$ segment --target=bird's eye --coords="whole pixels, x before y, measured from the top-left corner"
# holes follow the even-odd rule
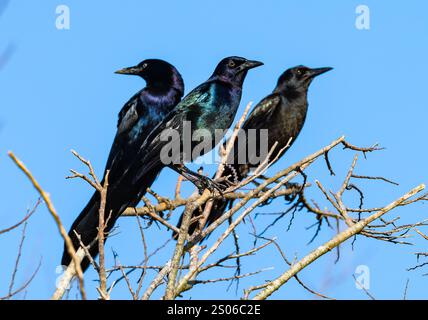
[[[235,63],[235,62],[231,60],[228,64],[229,67],[234,68],[236,64]]]
[[[306,73],[306,69],[302,68],[301,69],[297,69],[297,74],[300,76],[304,76]]]
[[[147,67],[147,63],[144,63],[142,66],[143,69]]]

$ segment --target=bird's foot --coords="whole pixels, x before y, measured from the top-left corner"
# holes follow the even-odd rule
[[[302,189],[302,185],[298,183],[293,183],[289,182],[285,184],[286,189],[289,189],[294,191],[288,195],[286,195],[284,196],[285,200],[289,202],[289,203],[294,201],[295,200],[297,195]]]
[[[287,189],[300,189],[301,187],[302,186],[298,183],[292,182],[288,182],[284,184]]]
[[[200,194],[202,194],[205,189],[207,189],[211,192],[218,191],[222,196],[225,189],[225,188],[222,184],[218,183],[207,177],[202,175],[200,175],[193,181],[192,181],[198,189]]]

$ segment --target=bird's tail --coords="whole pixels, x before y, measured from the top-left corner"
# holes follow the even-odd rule
[[[107,193],[104,222],[106,222],[105,230],[106,234],[112,230],[117,220],[126,208],[136,206],[146,191],[154,182],[161,170],[159,167],[134,182],[133,177],[125,178],[118,184],[111,183]],[[73,223],[68,234],[76,251],[82,242],[86,246],[90,245],[89,251],[92,257],[98,256],[99,251],[98,246],[98,242],[94,241],[98,235],[99,217],[100,197],[99,192],[95,192],[88,203]],[[64,244],[64,249],[61,264],[67,267],[71,261],[71,259]],[[82,261],[81,265],[82,271],[85,271],[91,262],[85,257]],[[80,241],[76,234],[76,233],[80,235]]]
[[[68,234],[76,251],[80,246],[80,242],[76,234],[76,233],[80,235],[80,241],[87,247],[97,236],[98,232],[97,228],[99,225],[99,215],[100,197],[98,192],[95,192],[85,207],[73,223]],[[68,266],[71,261],[71,258],[64,243],[64,250],[61,262],[62,266]],[[94,257],[98,254],[98,243],[93,243],[89,250],[90,254]],[[85,257],[81,263],[81,267],[83,271],[87,269],[89,265],[89,260]],[[113,226],[115,221],[111,219],[109,225]]]

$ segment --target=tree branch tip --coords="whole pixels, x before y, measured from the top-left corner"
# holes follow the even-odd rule
[[[199,283],[196,276],[203,271],[208,270],[204,264],[207,260],[217,249],[221,244],[235,229],[238,224],[245,221],[245,217],[255,209],[257,205],[247,207],[246,203],[252,199],[256,199],[256,204],[261,204],[270,199],[280,196],[292,194],[291,192],[287,193],[282,191],[284,185],[300,173],[305,179],[301,185],[301,196],[304,197],[304,201],[310,203],[304,193],[304,189],[312,185],[306,181],[305,175],[305,169],[315,161],[323,156],[323,154],[327,157],[329,152],[338,146],[340,151],[342,144],[345,149],[355,150],[354,162],[348,173],[348,183],[350,178],[356,178],[353,174],[353,169],[357,158],[361,158],[360,151],[364,155],[373,151],[381,150],[386,148],[378,148],[378,143],[366,148],[362,148],[349,144],[345,139],[345,135],[342,136],[321,149],[289,167],[281,171],[272,178],[266,177],[262,174],[260,174],[266,185],[263,188],[263,183],[247,191],[247,189],[229,191],[230,195],[225,195],[225,198],[234,200],[243,199],[237,204],[241,206],[231,206],[225,214],[229,214],[230,222],[229,227],[206,252],[201,252],[207,248],[206,244],[196,248],[198,241],[187,235],[188,226],[179,230],[175,230],[173,226],[168,222],[169,216],[165,219],[159,215],[159,221],[164,220],[163,224],[168,228],[184,235],[178,240],[175,246],[174,254],[167,264],[158,268],[159,273],[147,290],[148,294],[143,294],[142,299],[148,298],[155,289],[165,281],[163,279],[168,278],[166,285],[167,290],[164,298],[170,299],[174,299],[183,292],[191,289],[191,285]],[[266,288],[258,293],[255,298],[266,298],[293,277],[297,278],[298,272],[326,253],[337,247],[353,235],[349,236],[349,231],[354,235],[360,234],[372,238],[387,241],[394,244],[406,244],[413,245],[415,244],[398,240],[411,237],[418,237],[417,233],[422,234],[415,226],[422,226],[419,224],[398,226],[389,233],[382,233],[376,230],[377,226],[370,226],[367,219],[354,218],[351,215],[352,219],[346,230],[338,230],[336,236],[329,241],[319,247],[314,251],[299,259],[295,256],[288,269],[276,279],[258,287],[257,285],[258,290]],[[313,179],[314,182],[328,199],[337,200],[337,206],[346,211],[363,213],[364,212],[370,212],[369,220],[374,221],[387,212],[397,207],[417,202],[424,199],[428,200],[424,194],[420,192],[426,188],[426,184],[420,184],[399,199],[389,205],[376,210],[362,208],[358,209],[348,208],[341,203],[341,193],[334,193],[330,190],[330,186],[324,180],[325,188],[319,180]],[[182,198],[179,194],[174,198],[161,197],[149,188],[148,193],[152,194],[158,200],[158,204],[154,206],[144,200],[146,208],[142,207],[140,211],[134,208],[135,216],[146,215],[153,218],[149,209],[152,207],[153,215],[158,215],[157,212],[161,212],[184,206],[195,203],[201,206],[211,199],[218,199],[206,189],[203,195],[199,195],[194,197]],[[323,220],[331,227],[328,218],[337,219],[338,224],[342,221],[348,222],[347,217],[343,214],[344,220],[335,217],[335,214],[325,208],[323,213],[320,207],[313,199],[314,214],[315,212],[320,225]],[[102,299],[109,299],[115,283],[114,281],[109,289],[105,286],[95,287]],[[88,179],[92,176],[95,180],[94,185],[98,183],[92,169],[90,162],[79,155],[75,150],[71,149],[72,154],[89,167],[90,171]],[[255,254],[259,249],[276,242],[279,236],[275,236],[270,239],[262,238],[267,241],[257,248],[255,242],[253,248],[248,256]],[[224,218],[222,222],[219,221],[206,229],[205,233],[200,232],[199,236],[203,237],[210,234],[214,229],[228,219]],[[8,154],[21,170],[25,167],[23,163],[15,157],[12,151],[8,151]],[[269,266],[258,270],[258,271],[247,273],[252,275],[264,271],[279,270],[274,266]],[[190,261],[188,267],[184,268],[184,258],[186,253],[190,253]],[[75,178],[83,175],[72,169],[69,171],[76,176],[65,177],[67,179]],[[236,219],[232,220],[232,215],[241,208],[245,209]],[[384,226],[394,226],[394,220],[390,221],[381,220]],[[247,104],[243,117],[243,119],[250,108],[252,101]],[[107,170],[105,177],[105,183],[104,187],[107,187],[109,171]],[[239,252],[239,248],[233,259],[246,255]],[[145,263],[140,269],[145,273],[149,266]],[[407,231],[403,232],[401,231],[412,228],[416,231],[406,235]],[[119,265],[119,269],[122,273],[126,282],[126,276],[121,265]],[[225,265],[221,262],[216,267],[236,267]],[[274,187],[268,187],[272,182],[279,183]],[[108,224],[104,220],[99,223],[99,226]],[[192,222],[192,211],[189,216],[188,222]],[[98,233],[103,235],[102,228],[98,227]],[[189,269],[188,273],[183,275],[182,273],[184,269]],[[298,193],[300,188],[299,183],[296,186],[297,191],[292,191]],[[133,297],[138,296],[139,288],[135,296],[130,287]],[[244,290],[245,294],[250,293],[253,289],[249,290]],[[192,246],[199,250],[192,252]],[[48,197],[48,193],[43,191],[42,194]],[[240,272],[240,266],[238,261],[238,272]],[[100,213],[99,216],[104,218],[104,214]],[[299,263],[303,263],[302,267],[298,267]],[[235,279],[239,279],[242,275],[238,275]],[[345,187],[353,185],[346,183]],[[190,209],[197,210],[195,206]],[[377,217],[371,218],[373,215],[377,215]],[[254,235],[257,231],[254,227]],[[104,273],[110,271],[104,269]],[[373,227],[373,229],[364,229],[367,228]],[[278,279],[281,283],[276,283]],[[108,281],[109,273],[106,279]],[[76,252],[75,257],[79,254]],[[190,265],[195,268],[191,269]],[[334,173],[330,168],[330,172]],[[347,152],[348,155],[352,153]]]

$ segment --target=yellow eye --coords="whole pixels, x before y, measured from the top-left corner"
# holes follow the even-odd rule
[[[228,64],[228,66],[232,68],[235,67],[235,63],[232,59]]]
[[[146,68],[147,67],[147,63],[144,63],[142,66],[142,68]]]
[[[305,70],[303,69],[298,69],[297,72],[298,75],[300,76],[304,74],[305,72]]]

